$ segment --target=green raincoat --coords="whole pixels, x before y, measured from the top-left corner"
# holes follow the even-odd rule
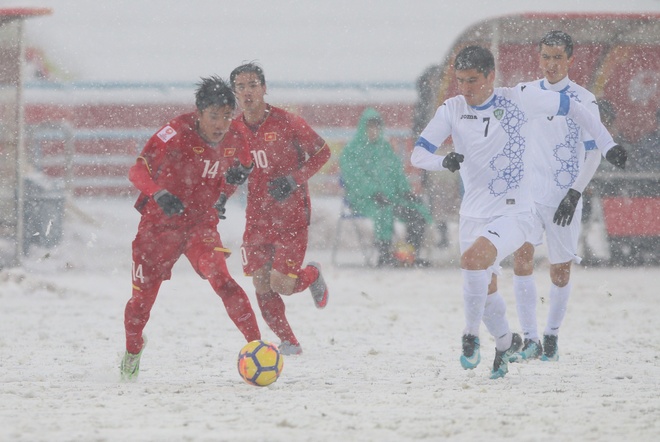
[[[375,239],[379,241],[391,242],[393,234],[396,206],[412,208],[422,213],[428,224],[432,222],[432,217],[428,208],[424,204],[411,200],[411,187],[405,174],[401,159],[396,155],[390,143],[385,140],[382,129],[378,139],[370,144],[367,134],[367,121],[375,119],[383,120],[380,115],[375,109],[369,108],[362,113],[355,136],[344,148],[339,159],[339,164],[346,194],[347,201],[354,211],[373,220]],[[392,204],[380,206],[373,198],[376,193],[380,193]]]

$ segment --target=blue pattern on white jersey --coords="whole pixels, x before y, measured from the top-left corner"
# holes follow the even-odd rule
[[[492,158],[490,162],[490,168],[496,173],[496,177],[489,183],[488,187],[492,195],[499,196],[508,192],[509,190],[518,188],[524,174],[524,170],[523,157],[525,149],[525,137],[520,133],[523,126],[527,121],[524,114],[517,105],[510,100],[499,96],[495,96],[493,102],[493,106],[496,110],[503,109],[504,111],[500,124],[502,128],[508,136],[508,140],[501,153]]]
[[[577,146],[579,141],[580,129],[578,125],[570,118],[566,117],[566,123],[568,128],[564,142],[556,145],[553,152],[559,166],[554,173],[554,180],[558,188],[566,190],[571,186],[577,177],[580,169]],[[560,91],[579,103],[580,99],[577,93],[567,88]],[[544,88],[543,83],[540,87]]]
[[[578,175],[580,167],[578,160],[577,147],[579,140],[579,126],[571,119],[567,118],[566,122],[568,130],[566,134],[564,142],[556,145],[553,151],[554,157],[559,165],[554,172],[554,176],[555,184],[561,189],[568,189],[574,182]]]
[[[536,120],[531,123],[533,136],[530,143],[536,145],[531,147],[534,159],[532,170],[534,201],[552,207],[556,207],[579,176],[583,166],[585,157],[585,151],[596,147],[592,137],[581,128],[572,118],[555,116]],[[553,85],[548,84],[546,80],[536,80],[529,85],[547,90],[554,90],[576,102],[586,105],[595,116],[598,112],[594,96],[585,89],[566,78]]]
[[[464,155],[464,160],[459,171],[464,189],[460,212],[461,216],[484,219],[497,216],[528,212],[533,208],[530,173],[527,169],[530,136],[528,127],[531,120],[557,114],[562,108],[562,95],[522,84],[512,88],[495,88],[492,96],[482,106],[469,106],[463,96],[455,96],[445,101],[437,110],[433,118],[422,132],[413,152],[414,162],[429,170],[442,170],[441,161],[434,160],[437,156],[429,153],[451,136],[455,152]]]
[[[600,122],[594,94],[581,95],[587,106],[579,105],[565,94],[543,90],[535,83],[522,83],[513,88],[497,87],[484,105],[474,107],[467,104],[463,96],[450,97],[437,109],[435,115],[423,130],[411,156],[412,165],[430,171],[444,170],[442,156],[433,153],[451,136],[454,152],[465,155],[459,171],[464,190],[460,211],[461,216],[481,219],[527,212],[532,210],[535,202],[556,207],[567,192],[557,187],[553,174],[558,163],[555,154],[563,160],[570,161],[560,150],[553,151],[554,146],[572,141],[566,135],[566,116],[570,115],[580,126],[580,135],[577,162],[581,168],[584,163],[584,149],[591,138],[599,148],[610,148],[615,144],[611,136]],[[564,167],[570,176],[573,172],[566,162]],[[577,176],[579,182],[583,176],[581,171]]]

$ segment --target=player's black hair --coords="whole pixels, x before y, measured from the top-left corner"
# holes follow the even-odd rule
[[[573,41],[570,35],[562,31],[553,30],[544,35],[544,36],[539,43],[539,49],[541,49],[542,45],[551,46],[563,46],[569,60],[572,56],[573,52]]]
[[[197,85],[197,89],[195,94],[196,102],[196,106],[198,110],[202,111],[207,108],[213,106],[221,107],[229,105],[234,110],[236,107],[236,99],[232,90],[226,81],[217,76],[213,76],[205,78],[201,78],[201,81]]]
[[[266,82],[264,72],[262,67],[255,62],[249,62],[237,67],[231,72],[230,77],[230,83],[232,88],[235,88],[235,80],[238,75],[244,73],[255,73],[260,81],[261,85],[265,85]]]
[[[495,64],[494,57],[491,51],[480,46],[472,45],[464,48],[459,52],[455,58],[454,65],[455,70],[464,70],[475,69],[479,72],[487,76],[495,69]]]

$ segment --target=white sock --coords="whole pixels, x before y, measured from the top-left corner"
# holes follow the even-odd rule
[[[513,287],[516,300],[516,307],[524,338],[530,339],[535,341],[539,340],[536,314],[537,292],[534,277],[533,275],[525,276],[521,276],[513,275]]]
[[[489,276],[487,270],[468,270],[462,269],[463,285],[464,311],[466,324],[464,334],[479,336],[479,330],[482,320],[487,296],[489,280]]]
[[[505,350],[510,347],[512,338],[508,321],[506,317],[506,303],[498,291],[487,296],[483,317],[483,321],[491,335],[495,337],[496,343],[497,350]]]
[[[546,327],[544,333],[547,335],[558,335],[559,329],[565,316],[567,310],[567,306],[571,290],[571,283],[569,282],[565,287],[559,287],[553,284],[551,286],[549,296],[549,309]]]

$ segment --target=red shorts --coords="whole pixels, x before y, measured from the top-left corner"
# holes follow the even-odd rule
[[[261,231],[248,225],[244,234],[241,255],[244,273],[249,276],[270,263],[273,269],[285,275],[297,276],[300,271],[306,252],[308,240],[308,227],[304,226],[301,228],[282,231],[266,230]]]
[[[215,258],[224,261],[231,251],[223,247],[216,225],[217,221],[201,222],[186,227],[174,228],[155,225],[143,219],[139,225],[137,234],[132,244],[133,254],[133,284],[139,287],[170,279],[172,268],[181,255],[185,254],[195,270],[203,277],[198,265],[200,257],[206,254],[217,254]]]

